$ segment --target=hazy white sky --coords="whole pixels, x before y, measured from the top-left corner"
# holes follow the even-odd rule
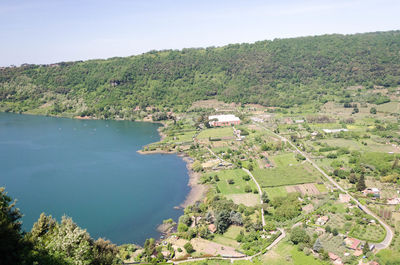
[[[177,49],[195,47],[220,46],[231,43],[253,42],[259,40],[331,33],[351,33],[393,30],[400,29],[400,0],[394,0],[265,0],[199,0],[195,1],[171,0],[115,0],[111,1],[101,0],[0,0],[0,66],[6,66],[12,64],[32,63],[36,64],[134,55],[155,49]]]

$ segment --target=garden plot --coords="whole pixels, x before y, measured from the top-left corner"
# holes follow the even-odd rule
[[[319,190],[317,188],[314,183],[307,183],[309,184],[294,185],[290,186],[286,186],[286,191],[289,193],[294,192],[298,192],[302,194],[303,196],[308,195],[317,195],[321,194]]]
[[[381,242],[384,238],[386,234],[386,233],[384,229],[381,225],[373,223],[369,223],[368,225],[364,225],[364,226],[357,224],[355,224],[349,234],[349,235],[358,239],[359,239],[370,242]]]

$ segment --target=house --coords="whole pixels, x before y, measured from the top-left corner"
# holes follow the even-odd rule
[[[306,122],[302,119],[298,120],[295,120],[295,123],[299,124],[297,123],[302,123]]]
[[[319,132],[315,131],[310,134],[313,136],[317,136],[319,134],[317,133]]]
[[[368,188],[364,190],[363,189],[362,193],[367,196],[370,194],[372,194],[373,197],[377,197],[378,199],[380,197],[380,193],[379,189],[375,188]]]
[[[330,259],[333,261],[337,260],[337,259],[340,257],[335,254],[331,252],[328,253]]]
[[[210,224],[209,226],[208,224],[208,229],[211,233],[215,233],[217,230],[216,226],[214,224]]]
[[[353,255],[357,257],[361,256],[363,254],[362,250],[358,249],[354,251]]]
[[[318,218],[315,223],[317,225],[323,226],[329,219],[329,217],[327,216],[322,216]]]
[[[348,247],[349,249],[356,250],[360,243],[361,242],[357,239],[353,238],[347,238],[344,240],[346,247]]]
[[[209,124],[214,127],[217,126],[224,126],[235,125],[239,125],[241,121],[240,120],[239,118],[234,115],[230,114],[226,115],[215,115],[209,116]]]
[[[344,264],[343,263],[340,257],[335,254],[331,252],[329,252],[328,255],[333,264],[338,265]]]
[[[342,203],[349,203],[351,198],[350,199],[350,195],[346,194],[339,194],[339,201]]]

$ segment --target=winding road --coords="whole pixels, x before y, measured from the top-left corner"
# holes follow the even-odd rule
[[[383,226],[386,231],[386,235],[383,241],[379,243],[375,244],[376,249],[380,250],[389,247],[392,241],[393,237],[393,232],[390,226],[386,224],[383,220],[364,205],[362,204],[355,198],[346,190],[341,187],[337,182],[323,171],[307,154],[303,152],[299,149],[290,141],[286,138],[278,134],[267,128],[259,123],[254,123],[257,125],[270,132],[281,139],[283,141],[288,143],[300,154],[306,158],[306,161],[310,162],[314,167],[316,169],[337,188],[344,193],[350,196],[351,199],[356,202],[357,206],[366,213],[377,219],[379,223]]]

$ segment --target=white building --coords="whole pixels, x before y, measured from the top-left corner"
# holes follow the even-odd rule
[[[230,114],[228,115],[215,115],[209,116],[209,124],[212,126],[220,126],[235,125],[239,125],[241,121],[240,120],[239,118],[234,115]]]
[[[326,133],[336,133],[340,132],[344,131],[342,132],[346,132],[349,130],[347,129],[324,129],[322,130]]]

